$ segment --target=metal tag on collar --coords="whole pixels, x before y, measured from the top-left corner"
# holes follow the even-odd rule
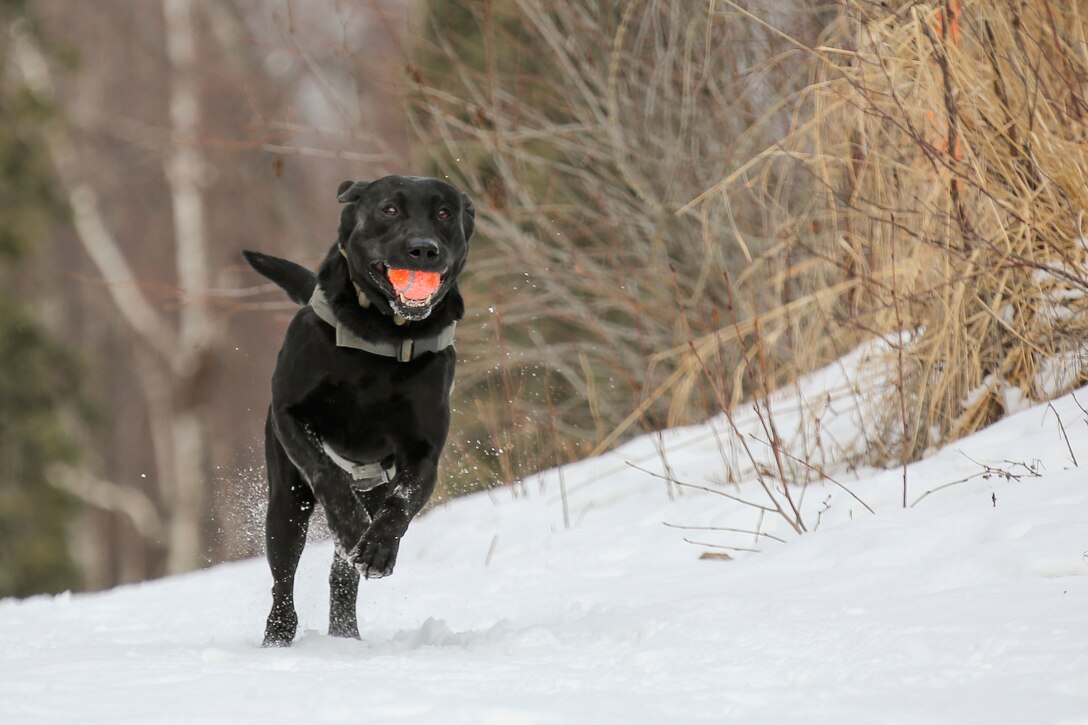
[[[404,340],[401,345],[398,360],[401,362],[408,362],[412,360],[414,345],[414,340],[409,338]]]

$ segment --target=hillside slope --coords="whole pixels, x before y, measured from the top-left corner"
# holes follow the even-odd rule
[[[843,472],[837,481],[878,512],[873,515],[839,485],[811,485],[799,507],[813,532],[797,537],[782,518],[697,489],[673,486],[629,464],[657,473],[667,464],[675,478],[758,500],[761,490],[752,480],[728,489],[717,487],[729,455],[723,421],[636,440],[607,456],[564,468],[570,528],[565,528],[559,471],[526,482],[518,496],[504,489],[455,501],[420,518],[406,536],[395,576],[360,587],[361,642],[326,637],[328,543],[310,544],[303,557],[297,587],[301,637],[289,651],[259,648],[271,581],[263,561],[240,562],[185,576],[95,594],[0,601],[0,722],[112,723],[269,722],[555,723],[826,722],[935,723],[1088,722],[1088,477],[1074,464],[1088,462],[1088,418],[1072,395],[1026,410],[909,468],[911,500],[928,490],[963,479],[902,510],[903,470]],[[809,380],[809,398],[840,384],[837,367]],[[662,524],[759,529],[784,541],[719,530],[679,530]],[[846,415],[824,429],[844,441],[852,424]],[[779,409],[785,426],[792,399],[783,398]],[[734,558],[699,559],[711,549]],[[684,537],[733,550],[686,543]]]

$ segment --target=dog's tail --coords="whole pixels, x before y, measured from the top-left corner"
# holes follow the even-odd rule
[[[317,283],[316,275],[308,269],[291,261],[254,251],[244,250],[243,255],[246,260],[256,271],[276,284],[286,291],[291,300],[301,305],[307,304],[313,293]]]

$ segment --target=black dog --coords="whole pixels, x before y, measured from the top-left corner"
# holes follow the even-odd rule
[[[438,461],[450,427],[449,395],[454,374],[453,328],[465,309],[456,281],[465,263],[474,225],[474,206],[466,195],[437,179],[389,176],[373,182],[343,182],[337,199],[343,203],[338,238],[316,274],[292,262],[249,251],[244,256],[256,270],[282,287],[302,308],[289,325],[272,380],[272,400],[266,424],[266,453],[269,493],[266,533],[267,556],[274,580],[273,603],[264,634],[264,646],[288,646],[298,626],[293,600],[294,576],[315,502],[322,503],[337,547],[330,574],[330,636],[359,637],[355,608],[360,574],[374,579],[392,574],[402,535],[435,489]]]

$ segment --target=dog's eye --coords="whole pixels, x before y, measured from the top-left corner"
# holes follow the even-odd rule
[[[396,207],[391,204],[386,204],[382,209],[382,213],[387,216],[392,217],[397,215],[398,211]]]
[[[437,218],[444,221],[449,219],[451,217],[451,213],[448,208],[442,207],[437,212]]]

